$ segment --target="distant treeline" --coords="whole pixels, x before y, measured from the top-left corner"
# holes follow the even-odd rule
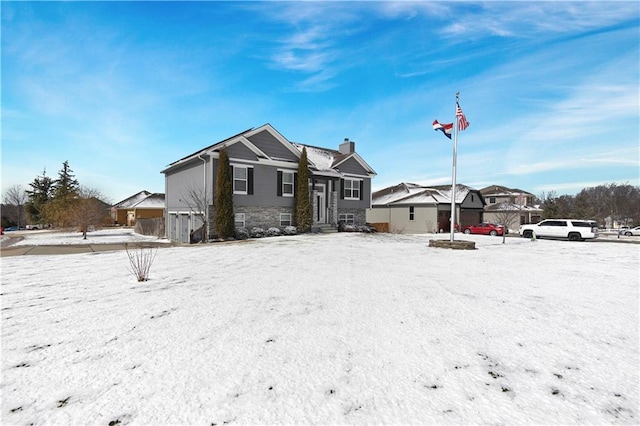
[[[592,219],[597,221],[600,227],[609,226],[635,226],[640,225],[640,187],[627,184],[610,183],[594,187],[586,188],[575,195],[565,195],[557,196],[554,191],[540,195],[543,211],[542,215],[543,219],[550,218],[569,218]]]

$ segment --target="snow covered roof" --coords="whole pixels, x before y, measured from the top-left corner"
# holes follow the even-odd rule
[[[497,203],[486,207],[486,211],[531,211],[533,212],[540,211],[541,213],[542,209],[538,206],[524,206],[518,205],[514,203]]]
[[[304,147],[306,147],[308,160],[317,170],[322,171],[333,170],[332,167],[334,163],[334,158],[341,153],[337,151],[310,146],[296,143],[292,144],[301,152]]]
[[[443,186],[438,186],[432,187],[438,194],[435,198],[440,202],[451,202],[451,194],[452,190],[451,185],[446,186],[442,185]],[[458,184],[456,186],[455,199],[455,203],[462,203],[472,189],[464,185]]]
[[[323,148],[297,143],[292,143],[292,145],[301,152],[305,147],[307,151],[307,158],[315,175],[335,177],[341,177],[343,174],[338,171],[337,166],[350,158],[354,158],[370,175],[376,175],[375,171],[355,152],[349,153],[343,153],[337,150]]]
[[[397,205],[404,204],[442,204],[451,203],[451,186],[426,186],[410,183],[402,183],[400,184],[377,191],[372,194],[372,205],[384,206],[393,204]],[[462,203],[470,192],[475,190],[464,185],[456,185],[456,203]]]
[[[338,170],[337,166],[346,161],[352,158],[361,165],[367,175],[372,176],[376,175],[375,171],[355,152],[344,153],[338,150],[323,148],[297,143],[290,142],[268,123],[257,128],[251,128],[193,153],[169,164],[161,173],[165,173],[173,168],[185,163],[192,161],[202,155],[211,155],[212,151],[226,144],[241,142],[245,144],[248,148],[256,153],[258,161],[265,160],[282,161],[291,162],[292,158],[279,158],[272,155],[268,156],[257,148],[253,144],[249,139],[251,136],[264,131],[271,133],[285,148],[299,157],[303,149],[306,148],[310,168],[315,175],[335,177],[340,177],[344,175]]]
[[[534,196],[531,193],[517,188],[509,188],[504,186],[498,185],[491,185],[481,189],[480,192],[485,196],[494,196],[499,197],[504,196],[523,195],[529,195]]]
[[[140,192],[118,203],[113,206],[114,209],[151,208],[164,208],[165,195],[160,193],[151,193],[145,190]]]
[[[136,204],[129,208],[142,209],[153,209],[164,208],[165,204],[165,194],[158,193],[154,193],[149,195],[149,196],[140,201]]]
[[[115,204],[113,207],[117,209],[125,209],[130,207],[138,203],[148,197],[151,193],[145,190],[143,190]]]

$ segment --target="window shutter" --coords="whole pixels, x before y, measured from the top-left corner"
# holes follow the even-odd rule
[[[344,179],[340,179],[340,199],[344,199]]]
[[[298,182],[298,173],[294,173],[293,193],[294,197],[296,194]]]
[[[282,182],[283,178],[282,175],[282,171],[277,171],[277,196],[282,196]]]
[[[363,200],[363,196],[364,182],[362,179],[360,182],[359,180],[359,199],[362,200]]]
[[[253,179],[254,175],[254,169],[250,166],[247,170],[247,192],[249,195],[253,195],[254,191]]]

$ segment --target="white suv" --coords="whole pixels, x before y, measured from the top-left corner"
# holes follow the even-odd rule
[[[586,239],[591,239],[598,238],[598,230],[597,225],[594,221],[570,219],[547,219],[535,224],[520,225],[519,232],[522,237],[529,238],[566,238],[572,241],[580,241]]]

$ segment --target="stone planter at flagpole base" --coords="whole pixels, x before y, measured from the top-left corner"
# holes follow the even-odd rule
[[[443,248],[461,250],[475,250],[475,242],[473,241],[456,240],[452,241],[448,240],[429,240],[429,247]]]

